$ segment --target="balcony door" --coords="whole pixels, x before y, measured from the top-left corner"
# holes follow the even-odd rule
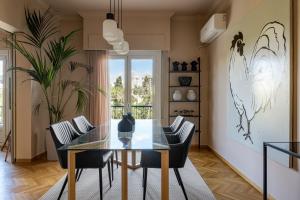
[[[124,56],[116,55],[114,53],[110,53],[108,62],[110,90],[110,111],[111,119],[120,119],[124,113],[131,112],[136,119],[144,120],[151,119],[160,119],[160,91],[161,51],[131,51],[128,55]]]

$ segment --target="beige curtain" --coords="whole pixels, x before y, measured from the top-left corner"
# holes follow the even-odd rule
[[[109,99],[108,90],[109,87],[108,82],[108,61],[107,56],[108,58],[107,52],[103,50],[99,51],[89,51],[88,54],[89,59],[89,63],[92,68],[92,72],[90,74],[90,90],[91,92],[89,100],[89,113],[91,122],[95,125],[99,125],[107,123],[109,119],[109,110],[108,97]]]

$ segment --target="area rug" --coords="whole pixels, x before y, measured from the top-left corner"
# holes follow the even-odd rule
[[[215,200],[215,198],[210,190],[202,178],[189,159],[188,159],[184,168],[179,170],[188,196],[189,200]],[[76,197],[80,200],[99,200],[99,188],[98,169],[85,169],[80,179],[76,184]],[[114,165],[114,180],[110,189],[109,184],[107,169],[103,169],[103,194],[104,200],[121,200],[121,172],[120,165],[118,169]],[[141,200],[143,195],[142,180],[142,169],[138,169],[134,171],[128,169],[128,200]],[[160,177],[161,171],[158,169],[149,169],[148,173],[146,200],[156,200],[160,199]],[[171,168],[169,172],[170,182],[169,186],[170,196],[170,200],[185,200],[182,190],[177,181],[173,170]],[[57,198],[64,180],[65,176],[60,180],[46,193],[41,198],[41,200],[56,200]],[[61,199],[67,199],[67,186],[66,188]]]

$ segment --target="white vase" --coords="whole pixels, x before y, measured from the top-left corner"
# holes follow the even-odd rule
[[[195,101],[196,99],[196,94],[194,90],[188,90],[187,95],[187,99],[190,101]]]
[[[176,101],[180,101],[182,99],[182,95],[180,91],[179,90],[175,90],[173,94],[173,100]]]

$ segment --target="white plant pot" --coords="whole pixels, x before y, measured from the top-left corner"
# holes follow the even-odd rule
[[[188,90],[187,95],[187,99],[190,101],[195,101],[196,99],[196,94],[194,90]]]
[[[54,142],[53,141],[50,131],[51,130],[46,130],[46,146],[47,156],[47,160],[54,161],[58,160],[57,154]]]
[[[182,95],[180,91],[179,90],[175,90],[173,94],[173,100],[176,101],[180,101],[182,99]]]

